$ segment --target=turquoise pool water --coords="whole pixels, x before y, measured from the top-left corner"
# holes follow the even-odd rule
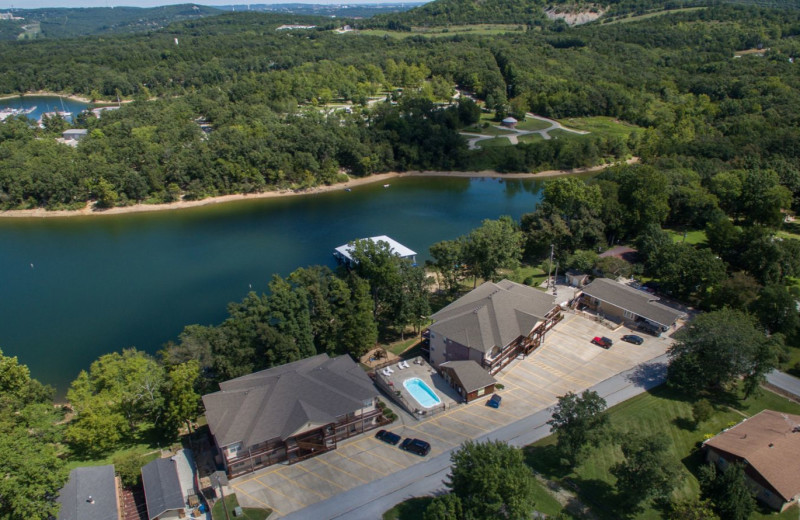
[[[441,403],[440,399],[437,395],[425,382],[418,378],[411,378],[404,381],[403,385],[417,402],[424,408],[430,408]]]

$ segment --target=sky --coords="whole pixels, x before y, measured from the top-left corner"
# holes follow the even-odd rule
[[[30,9],[48,7],[100,7],[123,6],[146,7],[191,3],[202,5],[243,5],[247,3],[242,0],[200,0],[192,2],[188,0],[61,0],[0,0],[0,10],[7,9],[13,7]],[[404,1],[410,2],[419,0],[357,0],[348,2],[344,0],[254,0],[251,4],[295,3],[320,4],[355,4],[378,3],[400,3]]]

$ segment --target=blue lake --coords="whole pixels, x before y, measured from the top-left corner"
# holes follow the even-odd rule
[[[65,111],[70,112],[73,116],[65,118],[71,121],[71,117],[77,116],[78,113],[88,108],[89,104],[55,96],[43,96],[25,95],[27,96],[4,99],[0,100],[0,109],[7,108],[20,108],[27,109],[37,107],[34,111],[26,116],[31,120],[38,121],[45,112]]]
[[[132,346],[154,353],[177,336],[186,324],[217,324],[226,317],[226,303],[240,300],[249,290],[264,291],[273,272],[285,276],[298,267],[316,264],[334,265],[332,250],[337,246],[357,238],[386,234],[419,253],[418,262],[426,261],[430,244],[466,233],[486,219],[508,214],[516,219],[534,209],[540,199],[541,182],[512,180],[445,178],[406,178],[393,180],[387,190],[379,184],[305,196],[237,202],[185,210],[114,216],[75,217],[64,219],[0,219],[0,346],[6,355],[14,355],[30,367],[33,376],[58,388],[60,396],[79,372],[102,354]]]

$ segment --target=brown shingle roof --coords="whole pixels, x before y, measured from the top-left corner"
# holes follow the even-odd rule
[[[787,502],[800,493],[800,416],[765,410],[758,414],[721,433],[705,442],[706,446],[726,452],[743,459],[767,481]]]
[[[442,369],[446,367],[452,369],[458,379],[463,387],[465,392],[469,393],[486,387],[496,383],[496,380],[474,360],[460,360],[456,361],[449,361],[441,364]]]
[[[606,278],[598,278],[583,288],[583,293],[587,295],[645,318],[651,321],[667,327],[673,325],[684,313],[666,306],[657,302],[659,298],[649,293],[628,286]]]
[[[221,383],[221,391],[203,396],[209,427],[221,447],[240,442],[246,447],[277,438],[286,439],[309,425],[321,425],[336,422],[337,417],[363,408],[364,401],[375,398],[377,391],[368,376],[348,355],[330,358],[325,353],[313,357],[258,372]]]
[[[452,303],[431,316],[435,323],[430,326],[430,330],[444,337],[481,352],[489,352],[495,346],[502,348],[521,336],[525,336],[556,307],[555,298],[539,290],[507,280],[497,283],[487,282]]]

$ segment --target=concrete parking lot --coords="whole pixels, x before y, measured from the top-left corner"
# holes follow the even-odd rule
[[[528,357],[515,361],[495,377],[505,387],[499,392],[503,399],[500,409],[485,407],[485,399],[458,406],[423,421],[405,420],[393,424],[388,429],[404,437],[416,437],[431,442],[431,456],[435,456],[465,441],[494,430],[553,405],[559,396],[571,391],[579,392],[622,371],[663,354],[671,343],[671,338],[657,338],[641,335],[646,341],[641,345],[626,344],[619,339],[632,331],[622,328],[614,331],[579,314],[566,313],[564,319],[547,334],[544,344]],[[243,507],[271,507],[279,517],[346,490],[388,475],[419,462],[421,458],[379,441],[369,433],[340,443],[337,449],[293,465],[277,465],[230,481]],[[594,336],[607,336],[615,342],[609,350],[589,343]]]

